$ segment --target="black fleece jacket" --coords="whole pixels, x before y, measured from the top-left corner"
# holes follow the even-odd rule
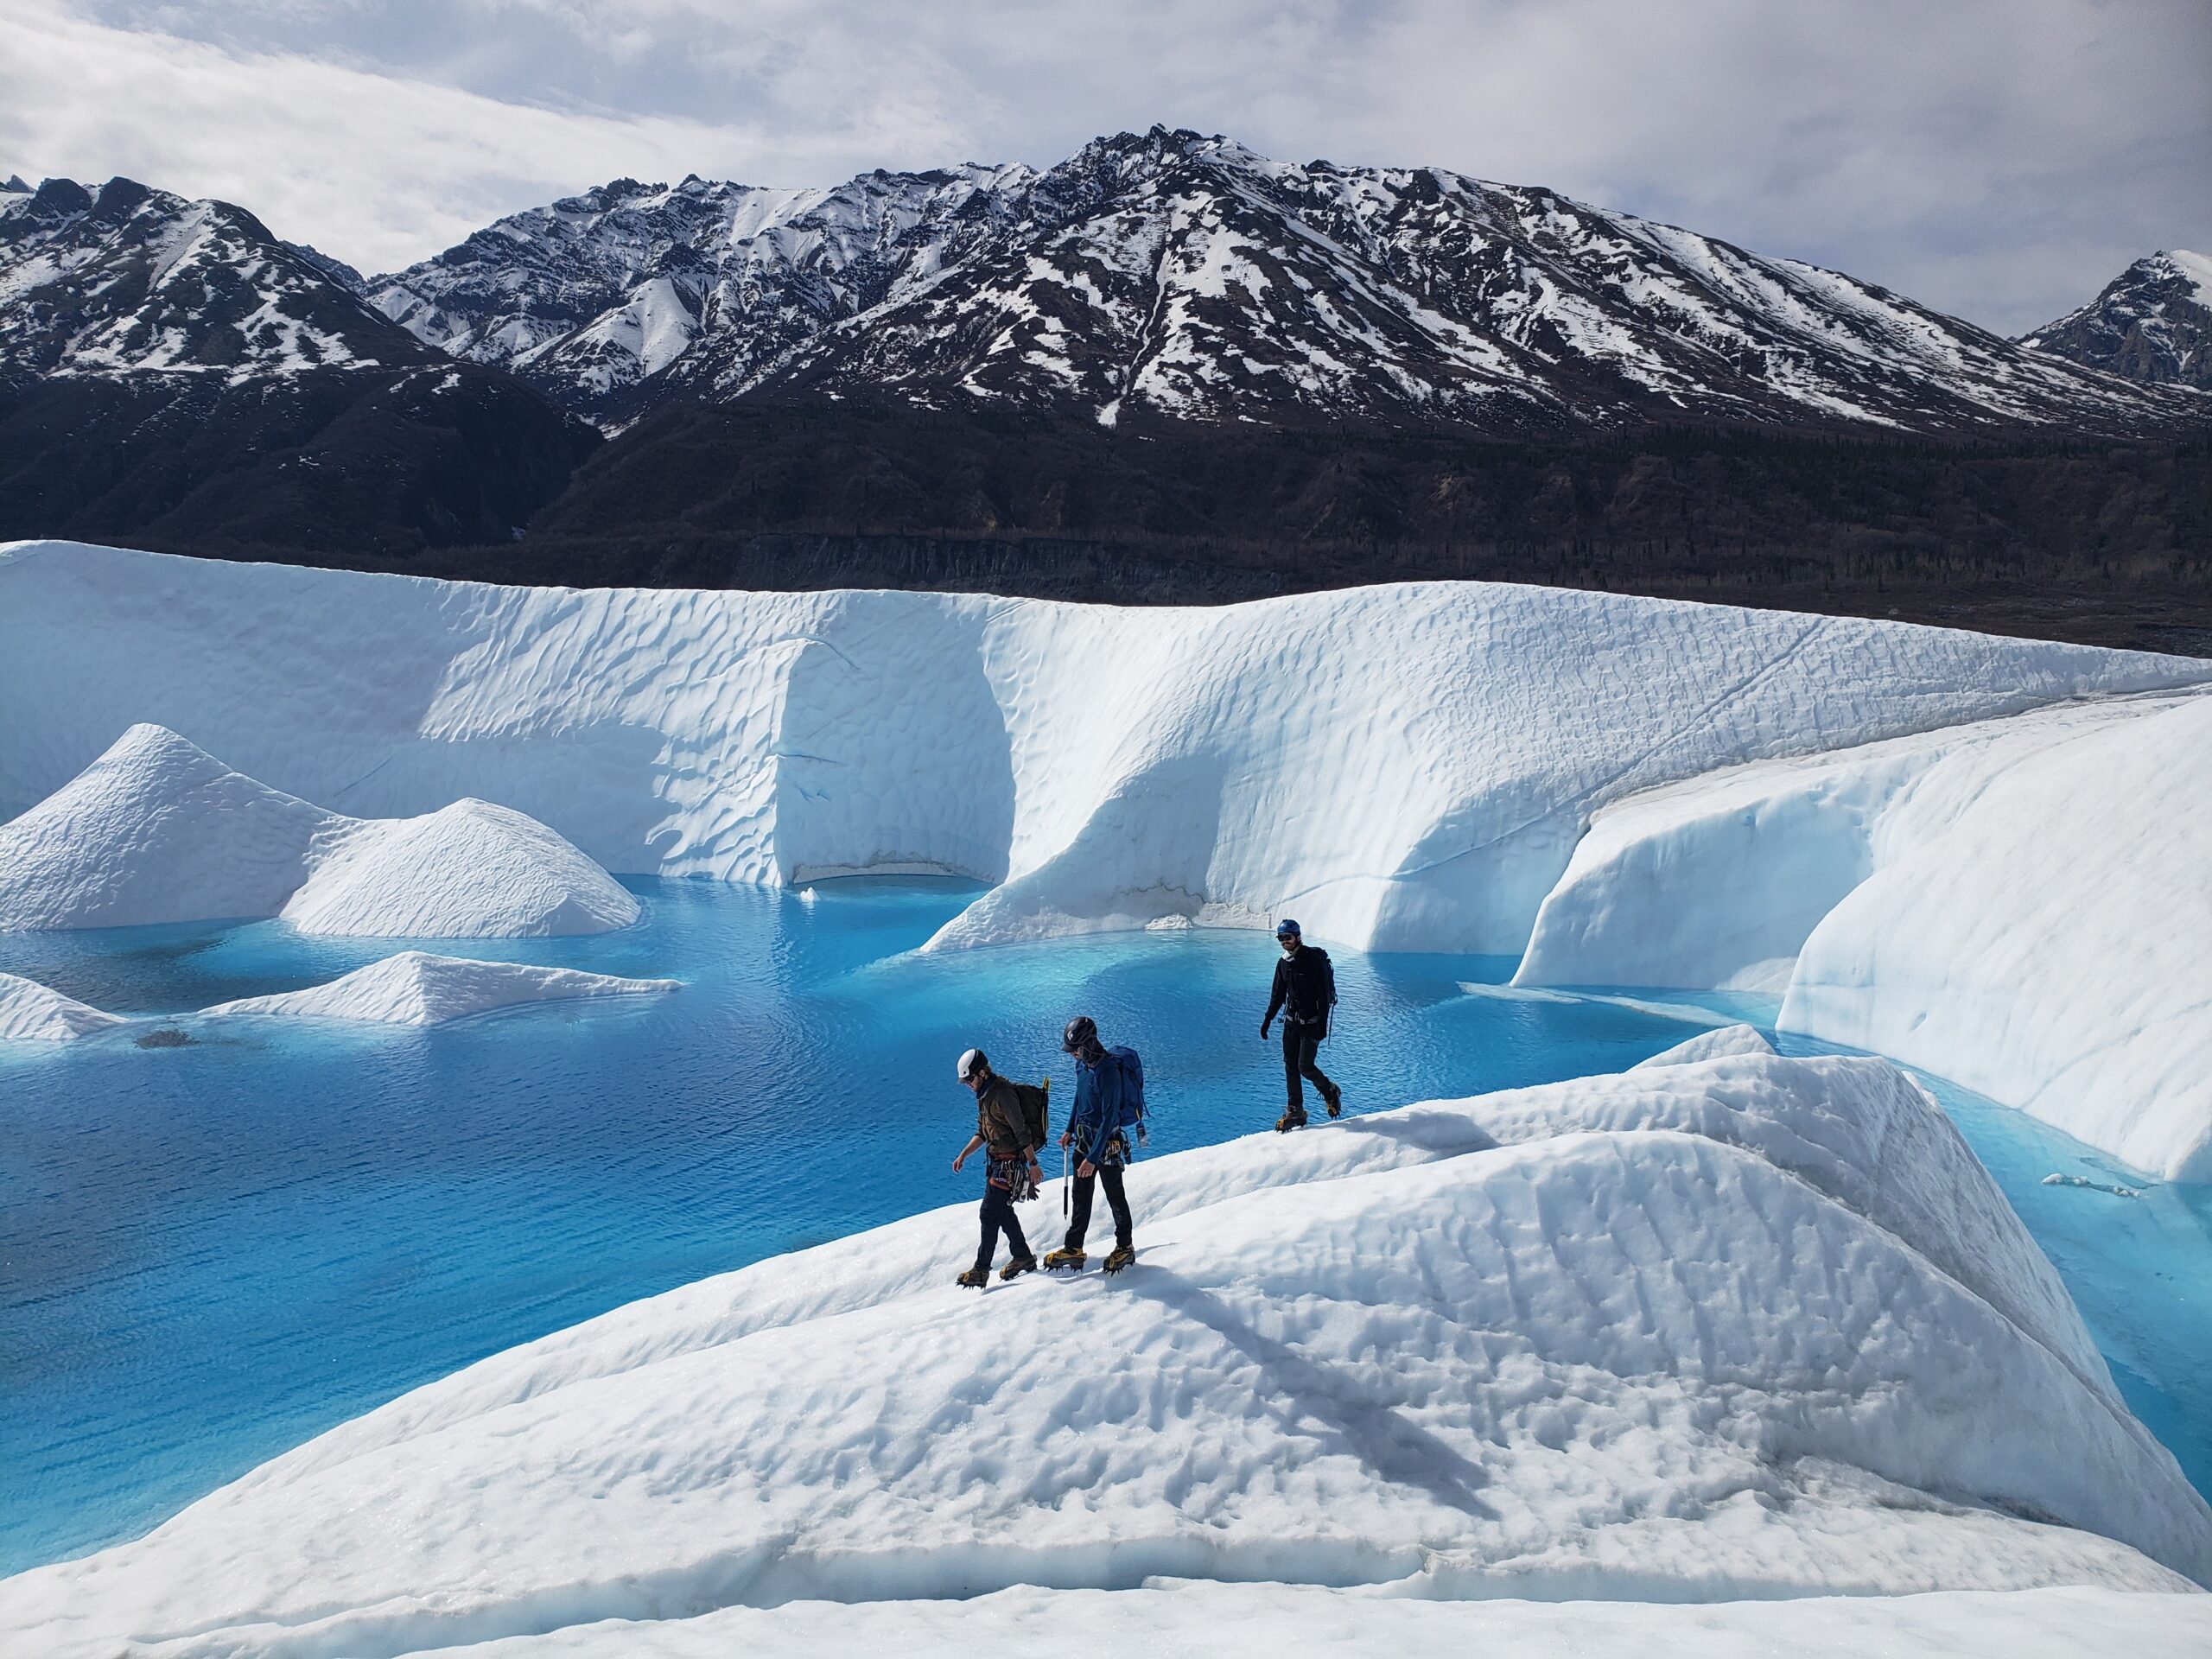
[[[1269,1023],[1287,1007],[1287,1019],[1301,1026],[1319,1026],[1325,1037],[1337,999],[1332,965],[1325,950],[1315,946],[1303,944],[1295,951],[1276,962],[1272,992],[1265,1020]]]

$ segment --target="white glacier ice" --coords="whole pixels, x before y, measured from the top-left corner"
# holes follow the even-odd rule
[[[1201,1654],[1223,1659],[1275,1659],[1318,1653],[1500,1654],[1526,1659],[1865,1659],[1870,1655],[1946,1659],[2006,1659],[2099,1653],[2123,1630],[2129,1659],[2199,1659],[2212,1643],[2212,1597],[2074,1587],[2005,1592],[1955,1592],[1898,1598],[1842,1597],[1694,1604],[1497,1599],[1448,1602],[1403,1598],[1383,1589],[1197,1581],[1113,1591],[1059,1591],[1025,1586],[960,1600],[887,1600],[737,1607],[679,1619],[612,1620],[436,1651],[478,1659],[725,1659],[731,1654],[817,1655],[838,1658],[1062,1652],[1077,1630],[1086,1651],[1106,1654]]]
[[[629,978],[524,963],[477,961],[409,950],[306,989],[235,1000],[200,1010],[202,1017],[250,1015],[302,1017],[427,1027],[528,1003],[557,1000],[665,993],[681,988],[675,980]]]
[[[2071,704],[1818,756],[1751,764],[1638,796],[1600,812],[1541,909],[1516,979],[1535,984],[1630,984],[1782,991],[1782,1027],[1900,1058],[2031,1113],[2142,1169],[2174,1179],[2212,1179],[2212,696],[2185,692]]]
[[[1317,594],[1220,608],[1128,609],[950,594],[525,589],[177,558],[67,543],[0,546],[0,702],[19,715],[0,732],[0,810],[20,810],[61,785],[124,726],[145,719],[190,734],[258,779],[345,812],[406,817],[470,794],[494,798],[550,826],[613,871],[788,883],[857,870],[946,869],[1001,884],[944,931],[945,945],[1183,918],[1248,923],[1293,909],[1316,937],[1376,948],[1518,952],[1592,810],[1639,791],[1752,759],[1801,754],[2022,711],[2058,699],[2204,681],[2212,664],[1963,632],[1499,584],[1423,584]]]
[[[308,934],[434,938],[516,936],[601,931],[628,925],[639,913],[636,900],[574,847],[521,812],[467,798],[416,818],[365,821],[327,811],[237,772],[170,729],[136,723],[61,788],[0,829],[0,931],[283,915]]]
[[[2202,953],[2184,947],[2211,887],[2191,782],[2212,773],[2188,723],[2142,724],[2212,677],[2209,663],[1875,622],[1473,582],[1378,588],[1206,609],[1122,609],[950,594],[523,589],[186,559],[54,542],[0,550],[0,811],[60,788],[120,727],[144,719],[195,734],[261,778],[346,811],[407,819],[493,795],[613,870],[790,884],[861,871],[951,871],[998,884],[940,932],[935,949],[1126,925],[1255,925],[1289,912],[1315,937],[1372,948],[1526,953],[1516,982],[1787,991],[1817,927],[1824,979],[1792,995],[1786,1019],[1807,1031],[1903,1054],[2152,1169],[2202,1173],[2212,1121]],[[2152,732],[2077,755],[2081,800],[2107,787],[2088,775],[2137,741],[2163,745],[2166,814],[2138,816],[2160,864],[2116,861],[2064,791],[2034,807],[2066,821],[2081,859],[2052,872],[2035,909],[2064,949],[1990,953],[2034,982],[2003,1019],[1940,952],[1969,935],[1891,925],[1882,950],[1853,950],[1845,936],[1909,878],[1901,869],[1846,905],[1891,850],[1957,811],[1960,832],[1936,837],[1970,877],[1929,895],[1927,918],[1965,905],[2001,918],[2009,899],[1974,879],[1988,815],[1967,812],[1974,779],[2108,724]],[[2111,917],[2159,911],[2176,918],[2150,951],[2126,950]],[[398,859],[391,882],[365,881],[372,912],[429,897]],[[251,836],[224,855],[242,887],[283,879]],[[2022,1042],[2028,1006],[2057,1011]],[[603,893],[609,925],[632,901]],[[2074,998],[2077,969],[2103,988]]]
[[[1726,1056],[1770,1054],[1776,1052],[1770,1043],[1752,1026],[1738,1023],[1709,1030],[1637,1063],[1631,1071],[1697,1063]]]
[[[29,1041],[65,1041],[124,1022],[124,1018],[84,1004],[31,979],[0,971],[0,1040]]]
[[[1140,1264],[1120,1281],[1023,1279],[976,1296],[948,1283],[974,1243],[965,1205],[701,1281],[481,1362],[278,1457],[137,1541],[0,1581],[0,1625],[42,1655],[388,1655],[509,1639],[512,1653],[704,1652],[715,1639],[929,1628],[917,1599],[1027,1598],[1194,1580],[1294,1586],[1324,1621],[1354,1616],[1336,1597],[1689,1599],[2091,1588],[2106,1614],[2158,1640],[2203,1628],[2202,1598],[2168,1595],[2212,1579],[2212,1513],[2120,1401],[2052,1271],[1925,1093],[1884,1060],[1738,1054],[1375,1116],[1147,1161],[1137,1197]],[[1194,1604],[1141,1599],[1115,1617],[1202,1620],[1237,1596],[1189,1585]],[[1371,1638],[1484,1628],[1467,1616],[1388,1611]],[[1911,1633],[1904,1603],[1866,1618]]]

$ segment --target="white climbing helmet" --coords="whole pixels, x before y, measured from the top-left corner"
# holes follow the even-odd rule
[[[985,1057],[981,1050],[971,1047],[963,1052],[957,1064],[957,1076],[959,1081],[966,1083],[978,1071],[983,1069],[986,1064]]]

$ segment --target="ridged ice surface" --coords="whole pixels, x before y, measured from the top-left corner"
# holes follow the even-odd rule
[[[1160,1577],[1388,1586],[1409,1596],[1682,1599],[2088,1586],[2169,1591],[2212,1578],[2212,1513],[2118,1400],[2048,1267],[1932,1102],[1886,1062],[1738,1055],[1377,1115],[1295,1137],[1240,1141],[1141,1165],[1138,1266],[1119,1281],[1025,1279],[976,1294],[948,1282],[973,1243],[964,1205],[693,1285],[479,1363],[280,1457],[137,1542],[0,1583],[0,1624],[42,1654],[385,1654],[584,1627],[606,1619],[688,1620],[723,1608],[977,1594],[1017,1585],[1110,1589]]]

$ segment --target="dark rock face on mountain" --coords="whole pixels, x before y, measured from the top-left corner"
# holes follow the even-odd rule
[[[1684,419],[1960,435],[2034,425],[2120,435],[2163,429],[2202,416],[2194,401],[2143,391],[2018,346],[1870,284],[1530,188],[1491,184],[1440,170],[1280,164],[1221,138],[1159,130],[1098,140],[1060,166],[868,175],[828,190],[781,191],[688,179],[675,188],[625,181],[501,222],[434,259],[367,285],[370,301],[429,345],[517,373],[611,425],[677,398],[886,398],[929,409],[992,404],[1111,423],[1140,413],[1192,421],[1457,429],[1503,436],[1592,432]]]
[[[2184,251],[2157,252],[2132,264],[2086,305],[2023,338],[2021,345],[2148,385],[2179,385],[2212,392],[2212,258]]]
[[[339,263],[275,238],[251,213],[219,201],[190,201],[118,178],[93,192],[64,179],[0,194],[0,536],[67,535],[177,547],[287,547],[371,551],[505,538],[557,493],[596,435],[540,396],[497,372],[458,365],[361,302]]]

